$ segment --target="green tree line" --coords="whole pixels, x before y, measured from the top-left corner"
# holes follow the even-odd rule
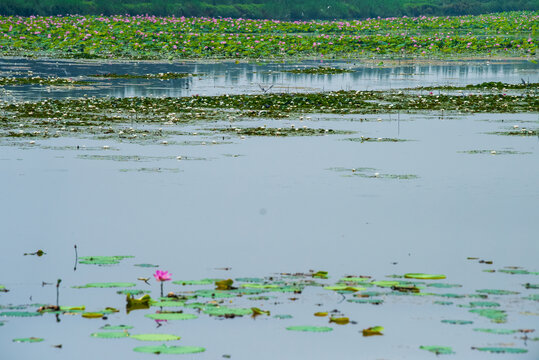
[[[520,10],[539,10],[539,0],[271,0],[107,0],[0,0],[0,15],[19,15],[23,16],[73,14],[112,15],[116,14],[173,16],[196,16],[265,19],[298,20],[318,19],[322,20],[341,19],[358,19],[372,17],[435,15],[439,16],[452,15],[478,14]]]

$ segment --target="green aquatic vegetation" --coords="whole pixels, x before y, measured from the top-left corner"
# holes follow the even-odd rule
[[[0,23],[4,36],[0,37],[0,55],[39,56],[93,59],[165,59],[169,60],[215,58],[242,59],[354,58],[381,57],[389,58],[416,57],[442,58],[500,56],[519,56],[536,55],[537,44],[530,34],[535,30],[536,12],[512,12],[474,16],[371,19],[348,21],[344,27],[341,21],[316,21],[300,22],[264,20],[122,16],[106,16],[0,17]]]
[[[9,291],[4,285],[0,285],[0,292],[9,292]]]
[[[44,339],[42,338],[32,337],[28,337],[30,338],[17,338],[12,340],[13,342],[20,343],[35,343],[44,341]]]
[[[108,155],[86,154],[81,154],[76,157],[80,159],[91,160],[103,160],[123,162],[149,162],[166,159],[173,159],[170,157],[155,157],[157,156],[152,157],[148,156],[132,155]],[[135,266],[150,267],[155,267],[150,264],[141,264]],[[88,261],[84,263],[89,263]]]
[[[130,335],[126,332],[128,331],[111,331],[107,332],[99,332],[93,333],[89,336],[94,337],[106,339],[112,339],[129,337]]]
[[[168,172],[175,173],[180,172],[180,169],[176,168],[167,168],[155,167],[151,168],[143,167],[142,168],[138,168],[126,169],[128,168],[119,169],[120,172],[133,172],[154,173],[159,173]]]
[[[179,336],[168,334],[136,334],[132,335],[129,335],[129,337],[137,340],[144,341],[168,341],[179,340],[180,338]]]
[[[286,314],[276,314],[278,315],[273,315],[273,319],[274,318],[282,320],[291,319],[294,317],[292,315]]]
[[[134,79],[155,79],[166,80],[183,78],[193,76],[200,76],[200,74],[179,73],[167,72],[166,73],[148,74],[141,75],[129,74],[125,74],[109,73],[89,75],[90,77],[109,78]]]
[[[134,266],[145,268],[152,268],[159,267],[159,265],[144,263],[140,264],[134,264]]]
[[[446,306],[454,304],[452,303],[454,302],[446,301],[434,301],[433,303],[438,305],[442,305]]]
[[[310,74],[319,75],[334,74],[338,74],[354,72],[354,70],[348,69],[336,68],[324,66],[317,66],[319,67],[297,68],[298,69],[284,70],[283,72],[298,74]]]
[[[383,304],[384,300],[380,299],[364,298],[355,298],[353,299],[348,299],[347,301],[351,303],[368,304],[376,305],[380,305]]]
[[[80,286],[73,286],[73,288],[79,288],[77,289],[88,288],[119,288],[132,287],[136,286],[136,284],[128,282],[104,282],[102,283],[90,283]]]
[[[222,279],[203,279],[201,280],[180,280],[172,281],[173,284],[182,285],[184,286],[189,285],[212,285],[217,281]]]
[[[123,289],[125,290],[121,290],[117,291],[117,294],[126,295],[130,295],[135,296],[145,294],[150,292],[149,290],[135,289]]]
[[[348,138],[342,139],[346,141],[361,142],[361,143],[368,142],[404,142],[409,140],[394,138],[387,138],[377,137],[379,138],[373,137],[366,137],[362,136],[358,138]]]
[[[518,330],[506,329],[498,329],[478,328],[474,328],[473,330],[475,331],[493,334],[497,334],[504,335],[514,334],[518,332]]]
[[[480,289],[475,291],[481,294],[494,295],[514,295],[519,294],[519,292],[506,290],[492,289]]]
[[[441,346],[420,346],[419,348],[433,353],[437,355],[443,355],[450,354],[454,354],[454,353],[451,347]]]
[[[497,353],[521,354],[526,353],[529,351],[526,349],[517,348],[505,347],[472,347],[472,349],[482,351],[484,352]]]
[[[350,177],[355,176],[363,178],[384,179],[410,180],[416,179],[420,178],[416,175],[412,174],[384,174],[377,171],[373,168],[367,168],[363,167],[355,168],[330,168],[330,170],[346,173],[342,176],[346,177]],[[391,283],[399,283],[394,281]]]
[[[207,306],[202,310],[205,314],[213,316],[222,317],[232,317],[248,315],[252,315],[254,311],[250,308],[232,308],[224,306]]]
[[[433,274],[413,273],[408,273],[404,275],[405,278],[410,279],[432,280],[445,279],[446,277],[445,275],[437,274]]]
[[[133,326],[127,325],[113,325],[107,324],[101,327],[100,328],[100,329],[105,330],[128,330],[133,328]]]
[[[7,312],[0,312],[0,317],[29,317],[40,316],[43,314],[39,312],[14,311],[9,311]]]
[[[461,287],[463,286],[459,284],[455,284],[437,283],[431,283],[427,284],[428,287],[441,288],[454,288]]]
[[[539,284],[533,284],[527,283],[522,285],[527,289],[539,289]]]
[[[514,275],[539,275],[539,272],[531,272],[527,270],[521,269],[499,269],[498,272]]]
[[[164,344],[159,346],[149,346],[137,347],[132,350],[138,352],[144,353],[159,354],[191,354],[204,352],[205,348],[201,347],[185,346],[168,346]]]
[[[470,84],[463,86],[437,86],[417,87],[412,90],[497,90],[520,89],[539,89],[539,83],[524,83],[522,82],[514,84],[509,83],[497,82],[484,82],[477,84]]]
[[[309,332],[328,332],[333,331],[333,328],[329,327],[307,326],[290,326],[285,329],[292,331]]]
[[[67,85],[84,85],[89,83],[85,81],[75,80],[70,78],[48,77],[33,76],[31,77],[0,77],[0,86],[9,86],[28,85],[32,85],[36,84],[39,85],[52,85],[56,86]]]
[[[538,136],[539,134],[539,130],[535,129],[532,129],[522,128],[518,130],[503,131],[491,132],[489,134],[499,135],[508,136],[520,136],[524,137],[531,136]]]
[[[196,315],[192,314],[181,313],[167,312],[162,312],[158,313],[152,314],[147,314],[144,316],[154,320],[189,320],[198,318]]]
[[[458,153],[473,154],[480,154],[499,155],[516,155],[531,154],[531,152],[523,152],[511,150],[469,150],[467,151],[458,151]]]
[[[524,298],[524,299],[529,300],[535,301],[539,301],[539,294],[532,294],[530,295],[529,295],[525,297]]]
[[[78,263],[80,264],[103,265],[108,265],[119,264],[123,259],[130,258],[135,258],[132,256],[85,256],[81,257],[78,257],[79,261]]]
[[[309,128],[305,126],[301,127],[276,128],[272,128],[264,126],[259,127],[243,128],[234,127],[226,128],[213,128],[212,131],[222,133],[233,134],[241,136],[273,136],[277,137],[298,136],[314,136],[318,135],[341,134],[348,134],[352,132],[329,129],[321,129]]]
[[[469,310],[469,312],[477,314],[480,316],[485,317],[496,323],[505,323],[507,319],[507,315],[505,311],[501,310],[486,308],[483,308],[479,309],[473,309]]]
[[[476,302],[470,302],[470,306],[473,307],[499,307],[500,305],[501,304],[494,302],[482,301],[478,301]]]
[[[442,323],[457,325],[466,325],[473,324],[473,321],[463,320],[453,320],[449,319],[447,320],[441,320]]]

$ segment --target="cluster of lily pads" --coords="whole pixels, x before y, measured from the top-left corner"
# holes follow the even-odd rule
[[[365,21],[301,22],[287,22],[262,20],[156,17],[152,16],[108,16],[18,17],[0,17],[0,55],[27,55],[81,58],[174,59],[197,58],[279,58],[385,56],[397,57],[416,56],[452,57],[457,56],[515,55],[520,56],[535,55],[537,47],[536,40],[530,36],[539,17],[537,12],[515,12],[510,13],[476,16],[455,17],[370,19]]]
[[[446,282],[446,275],[440,274],[410,273],[389,275],[378,280],[369,275],[344,275],[331,282],[329,272],[312,270],[302,273],[280,273],[262,278],[246,277],[233,279],[221,278],[207,278],[199,280],[174,280],[168,271],[156,270],[152,275],[161,288],[160,295],[155,295],[146,287],[140,290],[135,282],[111,282],[71,285],[71,289],[94,289],[99,292],[108,289],[117,289],[118,298],[110,300],[114,306],[88,311],[84,305],[67,306],[56,304],[0,305],[0,318],[34,317],[52,315],[58,316],[67,314],[77,316],[83,319],[107,319],[124,307],[126,314],[136,311],[144,313],[144,317],[155,322],[160,326],[168,321],[195,320],[201,316],[232,320],[239,317],[263,318],[275,321],[286,321],[282,330],[320,333],[333,331],[334,326],[349,326],[353,330],[358,323],[353,314],[346,314],[340,310],[321,309],[313,314],[312,321],[298,322],[293,314],[278,313],[279,305],[299,300],[307,289],[335,294],[347,303],[359,306],[384,306],[386,300],[396,301],[404,296],[420,297],[426,301],[431,298],[432,304],[459,308],[468,315],[466,319],[440,318],[442,324],[465,326],[474,324],[478,316],[489,320],[494,326],[490,328],[475,327],[473,331],[498,335],[515,335],[519,339],[535,341],[539,339],[530,337],[535,329],[514,329],[499,326],[508,322],[511,312],[503,309],[503,304],[519,302],[524,306],[533,305],[539,298],[533,291],[539,288],[539,284],[526,282],[520,291],[500,289],[478,289],[473,293],[461,292],[462,285]],[[180,340],[180,336],[174,334],[152,333],[137,333],[131,325],[107,325],[88,335],[97,339],[119,339],[126,338],[143,341],[174,342]],[[160,354],[181,354],[202,352],[206,349],[198,346],[162,345],[155,346],[140,346],[132,349],[137,352]],[[114,266],[132,259],[132,256],[86,256],[77,258],[77,263],[82,266]],[[528,349],[511,346],[490,346],[472,346],[472,350],[500,353],[525,354]],[[370,326],[361,326],[358,332],[364,337],[381,336],[390,331],[377,323]],[[539,273],[516,267],[487,270],[513,276],[537,276]],[[449,346],[424,345],[419,348],[439,355],[455,353]],[[45,339],[31,336],[27,338],[17,338],[12,341],[22,343],[41,342]],[[143,263],[132,264],[141,268],[155,268],[159,265]],[[138,283],[150,285],[150,278],[138,277]],[[163,291],[165,282],[172,282],[167,287],[168,293]],[[58,279],[57,290],[62,281]]]

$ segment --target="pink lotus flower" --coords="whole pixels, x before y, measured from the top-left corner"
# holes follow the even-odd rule
[[[171,280],[171,274],[167,271],[156,270],[155,274],[153,274],[156,280],[160,282],[167,281]]]

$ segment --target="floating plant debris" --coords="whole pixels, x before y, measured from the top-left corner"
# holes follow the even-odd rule
[[[365,329],[362,330],[362,335],[365,337],[379,335],[377,336],[383,335],[382,332],[385,329],[381,326],[374,326],[376,327],[372,327]]]

